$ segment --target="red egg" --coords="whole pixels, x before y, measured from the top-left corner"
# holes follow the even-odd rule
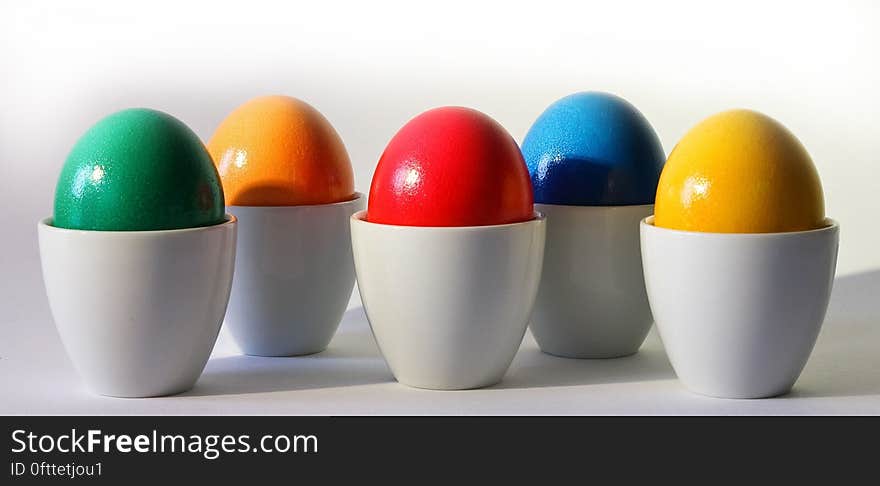
[[[411,226],[471,226],[494,225],[526,221],[533,218],[533,193],[530,179],[521,151],[509,133],[493,119],[479,111],[460,107],[443,107],[427,111],[408,122],[391,140],[381,157],[373,177],[368,204],[367,220],[374,223]]]

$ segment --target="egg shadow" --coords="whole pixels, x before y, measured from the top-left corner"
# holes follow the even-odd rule
[[[254,201],[283,201],[291,199],[291,190],[288,185],[280,184],[253,184],[240,189],[236,196],[236,204],[240,204],[245,206],[252,205]],[[226,201],[226,205],[230,205],[231,201]]]
[[[866,272],[835,278],[832,296],[823,326],[814,350],[800,378],[791,392],[780,398],[802,398],[880,396],[880,298],[880,269]]]
[[[194,388],[180,395],[186,397],[251,394],[356,386],[392,382],[394,379],[381,356],[363,315],[363,307],[346,310],[338,331],[325,351],[311,355],[291,357],[262,357],[242,355],[210,359],[204,372]]]
[[[514,389],[623,383],[674,379],[675,375],[659,340],[653,330],[638,352],[625,357],[604,359],[576,359],[559,357],[544,353],[535,345],[523,345],[503,380],[491,389]]]

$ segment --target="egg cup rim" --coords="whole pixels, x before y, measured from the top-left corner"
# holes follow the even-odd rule
[[[252,209],[256,208],[282,210],[296,208],[316,208],[338,206],[342,206],[360,201],[365,198],[365,194],[357,191],[355,191],[350,199],[339,201],[326,203],[314,204],[286,205],[239,205],[227,204],[226,208],[237,208]]]
[[[228,213],[224,213],[224,221],[217,223],[208,225],[171,229],[149,230],[94,230],[57,227],[52,224],[54,217],[52,216],[45,217],[38,222],[38,228],[44,228],[48,231],[63,233],[79,233],[93,235],[124,235],[139,236],[159,234],[165,235],[176,234],[181,234],[193,232],[204,231],[229,226],[235,226],[239,220],[235,215]]]
[[[402,225],[371,222],[366,219],[367,211],[366,208],[353,214],[350,219],[353,223],[378,226],[392,228],[396,228],[401,230],[445,232],[460,231],[475,231],[493,229],[505,229],[510,227],[534,224],[544,224],[546,220],[545,214],[538,211],[533,211],[533,217],[529,220],[489,225],[457,226],[430,226]]]
[[[608,205],[588,205],[566,204],[545,203],[541,202],[535,202],[534,205],[551,206],[555,207],[576,209],[583,208],[587,208],[596,210],[609,209],[620,209],[627,208],[632,209],[653,207],[656,203],[634,204]]]
[[[839,223],[834,219],[827,217],[823,218],[824,226],[806,230],[794,231],[772,232],[740,233],[736,232],[711,232],[684,230],[662,227],[654,225],[654,216],[653,214],[644,218],[640,222],[640,227],[644,227],[661,232],[674,233],[691,236],[699,236],[721,238],[776,238],[791,237],[797,235],[801,235],[816,234],[826,232],[835,232],[839,231]]]

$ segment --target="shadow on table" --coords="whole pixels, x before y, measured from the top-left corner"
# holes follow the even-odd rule
[[[354,386],[381,383],[393,381],[393,377],[381,357],[368,327],[363,322],[363,309],[359,307],[346,311],[339,330],[327,349],[321,353],[297,357],[261,357],[240,355],[211,359],[195,387],[180,396],[202,396],[276,392]]]
[[[880,269],[839,277],[835,281],[832,297],[823,327],[812,355],[794,389],[785,397],[835,397],[880,395]]]
[[[867,396],[880,395],[880,269],[841,277],[836,279],[827,317],[815,349],[801,377],[791,392],[781,398]],[[528,388],[554,386],[567,386],[675,379],[675,375],[654,330],[638,353],[629,357],[604,360],[582,360],[558,358],[544,354],[534,347],[521,350],[504,380],[493,388]]]
[[[639,352],[627,357],[608,359],[570,359],[553,356],[542,352],[534,345],[521,349],[503,380],[493,389],[530,388],[635,382],[674,379],[675,375],[656,335],[653,330]]]
[[[394,379],[382,358],[363,316],[363,309],[359,307],[346,312],[337,334],[326,351],[305,357],[273,358],[235,356],[212,359],[195,388],[181,396],[229,395],[341,387],[393,382]],[[841,277],[836,280],[827,318],[813,354],[793,391],[781,398],[863,396],[880,395],[880,269],[869,272]],[[675,375],[656,334],[653,330],[639,352],[629,357],[600,360],[565,359],[544,354],[533,344],[521,348],[503,381],[491,389],[531,388],[636,382],[675,379]]]

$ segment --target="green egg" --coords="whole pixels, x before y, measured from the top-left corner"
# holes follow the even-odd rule
[[[106,117],[90,128],[78,141],[66,159],[56,188],[53,225],[57,227],[82,230],[127,231],[165,230],[205,226],[221,223],[224,219],[224,198],[220,178],[209,154],[198,136],[181,121],[163,112],[140,108],[121,111]]]

